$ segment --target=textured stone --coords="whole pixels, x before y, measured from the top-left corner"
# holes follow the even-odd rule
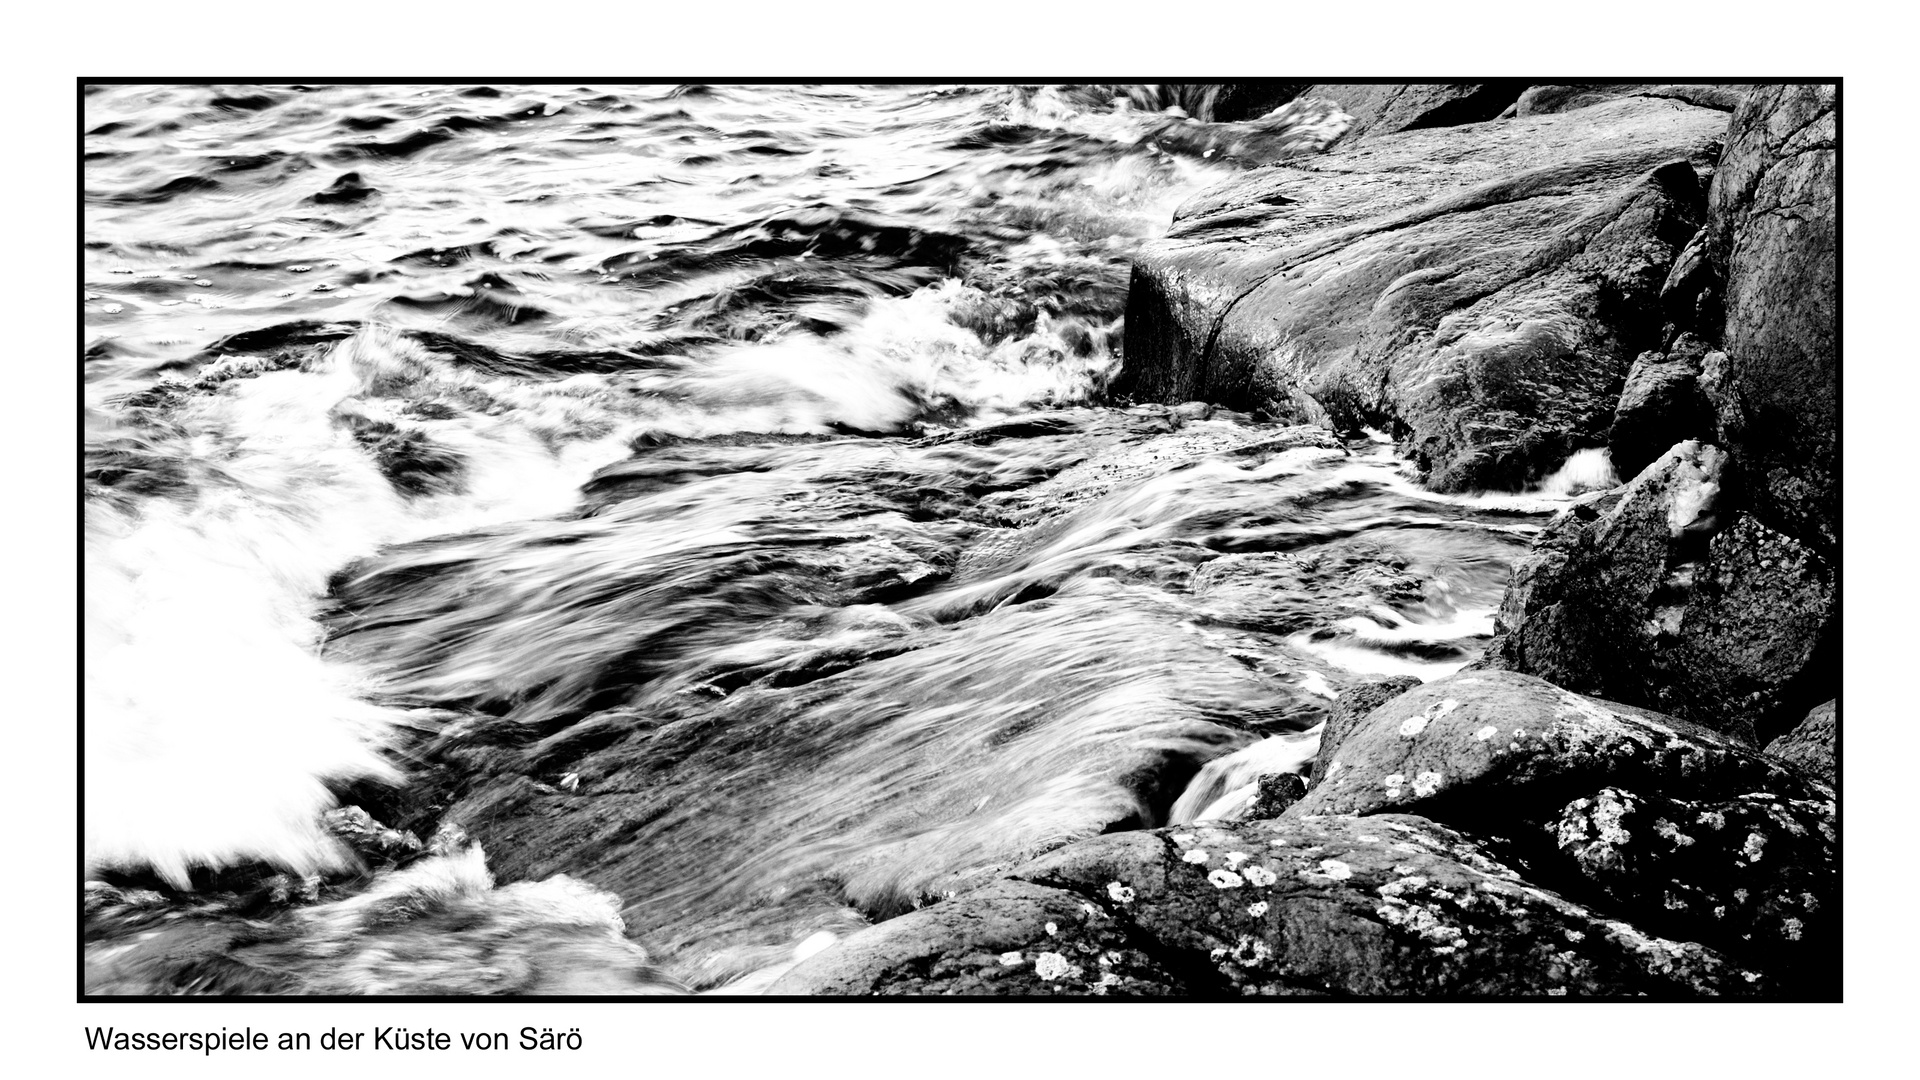
[[[1335,701],[1324,724],[1318,751],[1311,771],[1315,783],[1324,778],[1341,745],[1381,705],[1421,685],[1421,680],[1412,676],[1395,676],[1384,679],[1350,686],[1343,690]]]
[[[1835,853],[1835,804],[1830,797],[1794,798],[1767,789],[1728,799],[1688,800],[1609,787],[1571,802],[1549,827],[1556,847],[1571,867],[1639,925],[1654,932],[1708,943],[1753,965],[1825,979],[1822,992],[1838,990],[1833,961],[1839,923]]]
[[[1763,521],[1832,561],[1839,545],[1839,396],[1837,218],[1837,88],[1832,85],[1790,84],[1758,87],[1734,115],[1724,155],[1711,189],[1707,254],[1724,280],[1724,369],[1713,385],[1721,439],[1752,475],[1754,510]]]
[[[1574,694],[1535,677],[1500,671],[1470,671],[1422,685],[1379,706],[1339,746],[1325,776],[1283,816],[1290,821],[1318,814],[1420,813],[1455,827],[1489,833],[1551,819],[1570,801],[1608,784],[1693,799],[1718,799],[1766,789],[1808,799],[1822,794],[1798,773],[1709,730],[1672,717]]]
[[[1833,694],[1837,629],[1834,570],[1810,548],[1744,514],[1727,510],[1739,504],[1740,475],[1720,449],[1690,441],[1674,447],[1623,489],[1582,502],[1556,519],[1518,566],[1496,620],[1496,636],[1479,665],[1534,673],[1568,689],[1675,714],[1759,744],[1783,731],[1813,703]]]
[[[1795,765],[1831,785],[1835,783],[1836,749],[1838,728],[1837,701],[1830,700],[1816,707],[1792,730],[1766,745],[1766,753]]]
[[[1043,857],[976,891],[863,931],[798,965],[769,990],[776,994],[932,994],[1194,996],[1380,996],[1458,995],[1684,997],[1765,993],[1770,985],[1761,973],[1736,967],[1711,948],[1653,937],[1525,882],[1462,835],[1419,817],[1391,816],[1189,826],[1095,838]]]
[[[1684,349],[1676,349],[1666,353],[1644,352],[1629,370],[1608,435],[1608,450],[1615,469],[1622,477],[1633,477],[1678,442],[1710,436],[1714,429],[1713,413],[1698,385],[1699,354],[1690,356]]]

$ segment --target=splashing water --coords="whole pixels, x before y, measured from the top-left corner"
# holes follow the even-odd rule
[[[567,953],[499,992],[622,992],[764,986],[802,948],[958,893],[1029,857],[1094,833],[1233,814],[1263,773],[1294,771],[1310,756],[1331,695],[1369,672],[1449,672],[1479,654],[1511,562],[1577,487],[1464,498],[1424,492],[1388,447],[1211,410],[1111,403],[1130,253],[1183,199],[1235,168],[1201,149],[1211,129],[1138,109],[1091,108],[1062,93],[998,87],[360,87],[100,87],[87,99],[86,847],[91,872],[200,920],[239,918],[268,937],[248,976],[280,990],[435,988],[458,974],[423,958],[438,934],[463,956],[493,928]],[[154,974],[130,928],[101,916],[88,929],[104,987],[219,989],[217,972]],[[387,867],[348,852],[320,814],[347,798],[434,842]],[[412,920],[385,930],[418,964],[363,964],[327,952],[374,900],[386,896]],[[306,899],[220,908],[221,883],[256,866],[310,876]]]

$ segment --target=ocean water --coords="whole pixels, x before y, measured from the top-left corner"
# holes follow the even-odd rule
[[[1330,699],[1354,679],[1457,671],[1483,649],[1510,568],[1553,511],[1609,474],[1589,453],[1536,492],[1454,497],[1424,492],[1384,438],[1341,440],[1247,415],[1113,400],[1131,255],[1189,195],[1251,164],[1155,106],[1169,97],[1003,86],[98,86],[85,95],[85,837],[94,989],[142,992],[749,992],[835,936],[955,894],[1030,856],[1096,833],[1237,812],[1258,773],[1301,768]],[[413,835],[419,851],[379,866],[343,846],[323,815],[349,804]],[[203,935],[191,977],[140,952],[156,928]],[[402,893],[433,898],[400,947],[372,911]],[[275,884],[241,908],[213,898],[245,875]],[[514,929],[476,946],[480,925]]]

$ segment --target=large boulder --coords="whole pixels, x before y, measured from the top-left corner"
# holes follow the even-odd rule
[[[1764,522],[1832,560],[1839,542],[1837,88],[1829,84],[1786,84],[1759,87],[1735,112],[1724,155],[1711,189],[1706,258],[1722,275],[1724,361],[1706,385],[1719,414],[1720,439],[1751,473],[1753,507]]]
[[[1624,488],[1575,506],[1555,520],[1517,567],[1496,621],[1496,635],[1480,665],[1536,674],[1571,690],[1672,713],[1759,744],[1783,732],[1814,703],[1832,696],[1837,679],[1837,596],[1834,569],[1814,549],[1740,511],[1741,471],[1715,446],[1690,441],[1674,447]]]
[[[1729,798],[1752,791],[1780,791],[1810,799],[1823,794],[1798,772],[1712,731],[1676,718],[1571,693],[1536,677],[1503,671],[1470,671],[1424,684],[1379,706],[1331,751],[1332,761],[1306,797],[1285,812],[1290,821],[1321,814],[1419,813],[1458,827],[1488,831],[1553,818],[1568,802],[1610,785],[1700,799]]]
[[[1042,857],[973,892],[865,930],[799,964],[769,989],[774,994],[882,995],[1379,996],[1455,995],[1685,997],[1765,993],[1770,986],[1763,974],[1731,964],[1712,948],[1657,938],[1524,881],[1461,834],[1419,817],[1387,815],[1191,826],[1094,838]]]
[[[1322,814],[1416,813],[1497,841],[1535,880],[1554,883],[1570,896],[1626,911],[1633,922],[1654,933],[1709,943],[1757,967],[1807,970],[1817,967],[1836,928],[1835,806],[1830,786],[1708,730],[1669,716],[1576,695],[1535,678],[1506,672],[1469,672],[1421,686],[1378,707],[1334,748],[1328,774],[1281,818],[1300,821]]]
[[[1554,469],[1575,449],[1604,444],[1623,378],[1636,355],[1663,345],[1659,296],[1675,258],[1702,225],[1705,195],[1698,176],[1715,158],[1726,114],[1667,100],[1634,97],[1566,113],[1439,131],[1406,131],[1248,173],[1193,198],[1177,212],[1170,234],[1137,255],[1126,321],[1125,362],[1115,392],[1160,401],[1202,400],[1351,429],[1366,425],[1391,429],[1438,489],[1517,487]]]

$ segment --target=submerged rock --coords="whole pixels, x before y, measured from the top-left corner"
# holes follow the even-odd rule
[[[1125,363],[1115,392],[1160,401],[1202,400],[1355,430],[1364,425],[1392,430],[1438,490],[1521,487],[1554,469],[1576,449],[1604,444],[1623,379],[1635,355],[1662,345],[1659,296],[1673,261],[1703,222],[1705,196],[1699,173],[1711,166],[1726,114],[1667,100],[1634,97],[1564,114],[1514,119],[1467,128],[1379,135],[1353,147],[1246,173],[1182,205],[1166,239],[1147,244],[1136,258],[1126,322]]]
[[[1386,997],[1432,995],[1688,997],[1766,992],[1767,980],[1699,944],[1659,939],[1525,882],[1462,835],[1419,817],[1392,815],[1190,826],[1096,838],[1036,860],[969,894],[863,931],[801,963],[770,988],[773,994],[919,995],[923,994]]]

